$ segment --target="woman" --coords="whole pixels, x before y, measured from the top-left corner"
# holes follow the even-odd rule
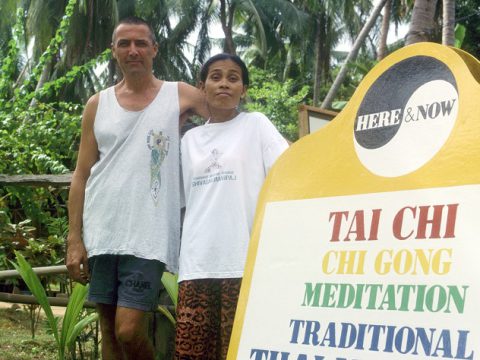
[[[259,112],[249,113],[239,111],[239,103],[245,96],[249,80],[248,70],[242,60],[237,56],[226,54],[219,54],[207,60],[200,72],[200,88],[204,93],[211,116],[206,124],[188,131],[182,140],[181,149],[186,208],[180,256],[179,283],[179,299],[177,314],[176,359],[222,359],[226,358],[245,261],[258,194],[268,171],[276,159],[289,145],[266,117]]]

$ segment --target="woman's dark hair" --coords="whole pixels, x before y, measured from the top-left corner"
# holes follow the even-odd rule
[[[230,60],[237,64],[240,68],[242,73],[242,79],[243,85],[248,86],[249,84],[249,75],[248,70],[244,62],[236,55],[225,53],[220,53],[209,58],[203,65],[200,71],[200,81],[204,83],[207,78],[209,69],[212,64],[218,61],[226,60]]]

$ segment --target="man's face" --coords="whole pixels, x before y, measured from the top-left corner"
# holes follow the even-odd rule
[[[153,60],[157,53],[159,47],[152,40],[150,32],[147,26],[134,24],[120,24],[115,31],[114,42],[112,45],[112,52],[113,56],[117,61],[120,68],[124,76],[132,74],[152,73]]]

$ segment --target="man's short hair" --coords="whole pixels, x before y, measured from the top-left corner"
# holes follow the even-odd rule
[[[155,35],[153,29],[150,24],[143,19],[139,17],[134,16],[130,16],[120,20],[117,24],[112,34],[112,44],[115,44],[116,36],[116,32],[118,27],[123,24],[136,25],[144,25],[148,28],[153,45],[157,43]]]

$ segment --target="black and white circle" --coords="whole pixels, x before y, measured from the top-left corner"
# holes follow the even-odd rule
[[[354,142],[356,152],[362,164],[373,173],[380,176],[393,177],[404,175],[416,170],[428,162],[443,146],[451,133],[457,117],[458,109],[458,95],[456,81],[450,70],[443,62],[428,56],[416,56],[404,60],[394,65],[382,74],[368,90],[357,112],[354,127]]]

